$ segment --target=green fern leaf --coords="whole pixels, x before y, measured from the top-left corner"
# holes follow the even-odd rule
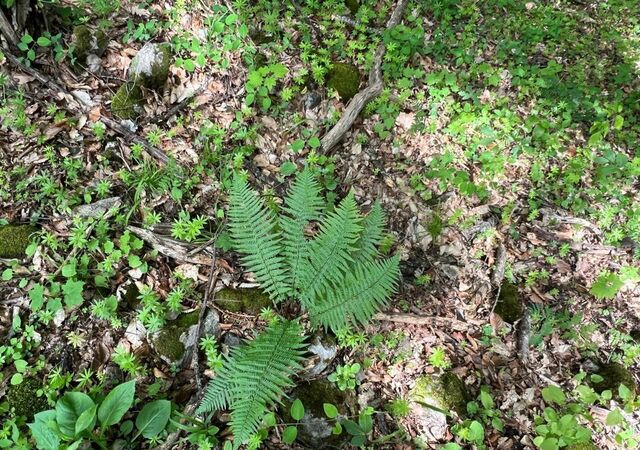
[[[248,270],[254,273],[263,290],[268,293],[271,299],[278,301],[288,297],[290,289],[285,260],[279,253],[281,240],[280,234],[277,230],[277,220],[271,210],[267,209],[256,193],[250,189],[246,180],[236,174],[230,191],[229,226],[233,243],[236,250],[243,254],[242,263]]]
[[[356,264],[352,271],[348,272],[342,281],[331,288],[309,308],[310,319],[314,325],[319,325],[336,331],[348,325],[364,324],[377,312],[386,305],[389,296],[395,289],[400,275],[399,266],[399,256],[394,257],[381,261],[373,261]]]
[[[379,202],[375,202],[370,212],[364,218],[362,224],[363,230],[357,245],[358,249],[354,252],[353,256],[354,262],[369,262],[379,255],[378,246],[384,236],[385,218],[384,213]]]
[[[259,428],[264,415],[270,407],[279,402],[286,388],[293,386],[292,375],[301,368],[300,362],[303,358],[305,345],[300,325],[296,322],[282,321],[272,325],[247,344],[238,348],[228,357],[223,370],[210,384],[202,402],[197,411],[199,414],[219,409],[220,405],[229,406],[231,410],[230,426],[234,436],[234,447],[237,448],[248,440]]]
[[[284,254],[292,277],[292,289],[296,290],[300,283],[300,267],[309,255],[309,243],[304,234],[305,227],[311,222],[319,219],[324,202],[320,194],[321,189],[312,173],[308,170],[304,170],[296,178],[285,200],[284,209],[288,216],[281,216],[280,223],[283,233]]]
[[[316,297],[322,294],[325,289],[332,283],[338,282],[349,271],[349,267],[353,260],[350,255],[354,251],[362,229],[360,225],[362,218],[359,213],[354,197],[351,191],[340,203],[334,212],[328,215],[320,224],[320,231],[317,237],[309,245],[309,258],[302,263],[300,270],[300,277],[302,289],[300,300],[305,308],[308,308]]]

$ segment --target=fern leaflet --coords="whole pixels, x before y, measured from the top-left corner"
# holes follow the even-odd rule
[[[292,279],[292,290],[296,290],[300,284],[300,265],[309,257],[309,242],[304,236],[305,227],[312,221],[318,220],[324,203],[320,193],[321,189],[312,173],[308,170],[304,170],[297,177],[290,191],[285,199],[284,211],[288,214],[280,218],[280,224],[283,231],[283,252],[288,264]]]
[[[320,224],[320,231],[318,235],[310,244],[310,252],[309,257],[300,267],[300,277],[302,289],[300,299],[304,307],[308,308],[315,297],[319,296],[331,282],[338,282],[349,269],[349,266],[353,261],[350,255],[354,250],[362,228],[359,224],[362,220],[355,202],[353,192],[350,192],[340,203],[335,212],[328,215]]]
[[[247,269],[254,273],[264,291],[269,294],[271,299],[278,301],[287,297],[290,291],[288,276],[284,259],[279,253],[281,237],[276,228],[277,221],[272,212],[266,208],[256,193],[249,188],[247,181],[239,176],[235,176],[230,192],[229,225],[231,235],[235,248],[243,254],[242,261]]]
[[[381,206],[379,202],[375,202],[370,212],[364,218],[362,222],[363,230],[357,245],[358,247],[357,251],[352,255],[355,262],[367,262],[372,260],[379,255],[377,247],[383,238],[385,223],[385,217]]]
[[[309,307],[310,318],[315,325],[320,325],[335,331],[349,325],[365,324],[378,311],[387,304],[387,298],[395,289],[399,274],[399,256],[394,257],[381,261],[374,261],[356,264],[346,275],[343,280],[327,290],[325,294]]]

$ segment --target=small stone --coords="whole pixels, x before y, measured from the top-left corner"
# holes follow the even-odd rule
[[[327,75],[327,87],[337,91],[342,101],[347,102],[357,94],[360,83],[360,74],[359,70],[355,65],[346,63],[334,63],[329,71]]]
[[[31,235],[38,231],[36,227],[29,225],[8,225],[0,226],[0,258],[24,258],[26,250],[30,243]]]
[[[222,343],[225,346],[229,349],[239,346],[242,342],[242,338],[236,334],[231,332],[228,332],[224,334],[224,335]]]
[[[524,311],[523,306],[519,299],[517,287],[510,283],[505,281],[502,285],[497,303],[494,311],[506,322],[512,324],[522,318]]]
[[[171,50],[169,44],[164,44],[146,43],[131,62],[128,73],[129,80],[135,83],[150,89],[161,89],[164,85],[168,78],[170,66],[172,62]]]

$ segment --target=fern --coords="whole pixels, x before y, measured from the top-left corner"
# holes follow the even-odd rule
[[[355,245],[363,228],[359,224],[362,219],[358,211],[352,191],[341,202],[335,212],[331,213],[321,222],[319,235],[311,242],[309,258],[300,267],[300,278],[303,284],[303,289],[300,295],[300,300],[305,308],[309,308],[315,298],[319,296],[330,283],[339,281],[349,269],[350,265],[353,261],[350,255],[356,249]]]
[[[243,346],[233,349],[223,368],[208,386],[202,402],[196,413],[200,414],[229,407],[232,411],[230,425],[234,438],[235,449],[246,442],[259,428],[264,415],[268,408],[279,402],[285,389],[292,386],[291,377],[300,367],[300,362],[303,358],[305,344],[300,325],[290,321],[280,321],[270,326],[263,332]]]
[[[284,257],[280,255],[280,234],[276,229],[277,221],[272,212],[266,208],[255,192],[250,189],[245,179],[237,175],[234,179],[230,192],[229,226],[234,247],[240,252],[244,254],[242,261],[246,268],[255,274],[263,289],[274,300],[281,300],[287,297],[290,291],[290,287]]]
[[[323,201],[320,195],[320,187],[309,170],[305,170],[298,176],[285,200],[285,206],[284,211],[289,215],[281,217],[280,223],[284,236],[283,240],[284,246],[283,252],[288,264],[289,269],[292,275],[292,288],[294,292],[300,285],[301,265],[309,256],[309,242],[305,237],[305,227],[312,221],[318,220],[323,206]]]
[[[364,219],[362,223],[363,227],[362,233],[358,242],[358,249],[353,256],[355,262],[364,262],[371,261],[379,255],[378,246],[383,238],[385,223],[385,217],[381,206],[379,202],[375,202],[371,210]]]
[[[312,322],[316,325],[320,325],[326,328],[331,328],[334,332],[350,324],[355,325],[366,323],[382,306],[386,306],[387,297],[394,291],[399,275],[398,263],[400,259],[396,256],[381,262],[374,261],[355,264],[353,271],[348,272],[341,282],[328,289],[325,295],[310,306],[309,311]]]
[[[345,197],[333,212],[323,215],[324,204],[320,187],[312,173],[306,169],[298,175],[286,197],[280,216],[276,217],[240,177],[235,178],[230,192],[229,225],[235,249],[242,254],[242,264],[254,274],[264,290],[276,301],[292,298],[298,300],[308,312],[312,325],[335,331],[346,326],[364,324],[381,308],[385,306],[399,279],[399,257],[379,260],[378,246],[383,236],[385,221],[381,206],[377,202],[365,217],[360,214],[352,191]],[[277,322],[243,347],[233,349],[222,368],[208,387],[198,413],[230,408],[235,448],[247,442],[260,427],[265,411],[279,401],[287,387],[292,386],[291,377],[300,367],[304,346],[300,327],[296,322]],[[318,222],[319,231],[313,239],[305,237],[305,230],[311,222]]]

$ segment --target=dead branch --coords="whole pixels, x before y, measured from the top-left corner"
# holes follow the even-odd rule
[[[331,149],[341,140],[343,136],[351,127],[366,104],[381,93],[384,86],[381,67],[385,49],[384,43],[380,43],[377,48],[375,53],[373,66],[369,74],[368,84],[364,89],[354,96],[348,104],[341,118],[321,139],[321,147],[324,152],[327,152]],[[401,19],[408,0],[400,0],[387,23],[386,28],[389,29],[397,25]]]
[[[402,313],[379,313],[372,317],[376,320],[410,324],[423,326],[424,325],[447,326],[457,331],[468,331],[470,325],[479,325],[482,323],[475,321],[462,321],[454,318],[434,316],[427,316]]]
[[[213,263],[214,259],[203,255],[189,255],[190,248],[185,246],[179,242],[172,239],[135,226],[128,226],[127,229],[145,241],[160,253],[177,261],[209,266]]]
[[[44,88],[52,92],[52,95],[56,98],[76,99],[79,105],[82,105],[82,99],[75,94],[70,93],[61,85],[32,67],[27,67],[3,47],[6,59],[16,68],[32,76],[42,84]],[[147,153],[161,163],[166,164],[169,160],[168,156],[161,150],[146,141],[116,121],[107,117],[101,117],[99,120],[107,127],[123,137],[127,141],[141,145]],[[74,114],[84,114],[83,108],[76,106],[70,102],[66,102],[65,107],[68,111]]]

